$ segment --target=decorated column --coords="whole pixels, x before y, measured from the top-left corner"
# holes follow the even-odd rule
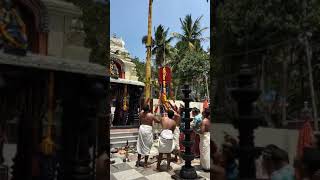
[[[257,89],[253,80],[254,75],[248,67],[248,65],[243,65],[238,76],[238,88],[232,89],[231,94],[232,98],[237,102],[238,108],[238,114],[239,116],[235,122],[234,120],[234,126],[238,129],[239,133],[239,157],[239,179],[255,179],[256,175],[255,162],[256,154],[256,150],[254,144],[254,131],[258,126],[260,117],[253,114],[253,102],[257,100],[260,94],[260,90]]]
[[[193,179],[197,178],[197,174],[195,169],[191,164],[192,160],[194,159],[194,155],[191,151],[191,148],[193,143],[190,136],[192,131],[192,130],[190,127],[190,120],[191,122],[190,115],[190,111],[189,104],[191,101],[190,95],[191,91],[191,90],[189,87],[189,85],[184,85],[182,92],[184,94],[184,98],[183,100],[185,104],[185,116],[183,122],[185,122],[185,131],[184,129],[185,138],[183,142],[183,144],[185,148],[185,152],[183,155],[183,159],[185,160],[185,164],[182,168],[180,172],[180,177],[184,179]]]

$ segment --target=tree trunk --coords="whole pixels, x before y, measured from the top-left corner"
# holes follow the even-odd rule
[[[284,57],[283,66],[283,75],[282,92],[282,116],[281,125],[287,121],[287,106],[286,108],[287,101],[288,79],[287,80],[288,70],[288,63],[290,58],[289,53],[284,53],[283,59]],[[290,50],[286,51],[289,52],[289,51]]]
[[[263,57],[261,67],[261,71],[260,86],[261,92],[264,96],[265,92],[265,61],[266,57]]]
[[[313,109],[313,114],[315,130],[318,131],[318,122],[317,111],[316,102],[316,98],[314,90],[313,79],[313,73],[311,61],[312,57],[312,49],[309,44],[309,42],[306,38],[304,42],[305,43],[307,63],[308,67],[309,79],[310,90],[312,103]]]

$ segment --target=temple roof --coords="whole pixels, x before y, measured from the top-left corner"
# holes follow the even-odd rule
[[[121,55],[125,57],[129,57],[129,53],[127,49],[125,47],[125,42],[121,39],[123,38],[119,38],[114,35],[114,36],[110,38],[110,50],[111,54],[117,54]]]
[[[101,65],[87,62],[85,62],[70,60],[62,58],[47,56],[43,56],[39,55],[29,54],[26,56],[18,56],[6,54],[2,52],[0,52],[0,64],[4,64],[9,65],[25,67],[41,69],[45,70],[62,71],[66,72],[84,74],[88,75],[103,76],[107,77],[107,72],[105,67]]]
[[[118,78],[119,79],[111,78],[110,77],[110,81],[111,83],[115,83],[128,84],[138,86],[143,86],[144,88],[145,84],[145,83],[138,81],[124,79]]]

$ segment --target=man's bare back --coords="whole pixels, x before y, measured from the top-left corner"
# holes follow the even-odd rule
[[[163,117],[161,122],[162,128],[163,129],[168,129],[174,131],[176,127],[176,122],[168,117]]]
[[[140,120],[141,124],[152,126],[153,124],[153,122],[155,122],[159,123],[159,121],[152,113],[148,112],[146,112],[142,111],[140,114]]]
[[[174,114],[174,119],[176,123],[176,127],[177,125],[179,127],[181,122],[181,118],[179,114],[177,113]]]
[[[201,133],[208,132],[210,132],[210,120],[207,118],[203,119],[203,121],[201,123]]]

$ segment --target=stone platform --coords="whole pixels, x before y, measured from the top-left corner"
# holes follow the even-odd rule
[[[157,149],[157,142],[156,139],[151,150],[148,162],[149,168],[140,167],[136,167],[137,156],[137,152],[129,152],[129,158],[130,162],[123,162],[124,157],[125,158],[124,154],[115,153],[111,155],[111,160],[115,160],[115,163],[110,165],[110,179],[113,180],[167,180],[165,179],[171,180],[174,175],[178,174],[184,164],[185,163],[178,164],[174,162],[170,162],[171,169],[168,171],[166,171],[167,163],[166,159],[162,160],[160,171],[156,171],[157,159],[158,152]],[[201,170],[200,163],[200,159],[196,159],[192,161],[192,165],[195,167],[200,180],[210,180],[210,172],[205,172]],[[141,159],[141,163],[142,165],[145,159]],[[171,156],[174,157],[174,155]]]

